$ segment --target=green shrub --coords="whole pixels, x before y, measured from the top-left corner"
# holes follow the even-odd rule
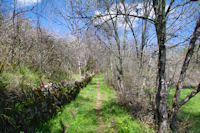
[[[7,88],[15,89],[16,88],[27,88],[26,85],[29,88],[38,86],[41,82],[43,80],[46,78],[45,74],[37,72],[28,68],[24,66],[18,66],[20,67],[12,66],[8,66],[6,70],[3,71],[0,77],[0,80],[2,83],[7,85]]]
[[[62,69],[58,68],[60,69],[56,68],[53,70],[51,77],[50,75],[50,77],[51,79],[57,82],[60,82],[62,80],[68,80],[66,81],[70,80],[71,76],[70,77],[71,74],[69,70],[67,69]]]

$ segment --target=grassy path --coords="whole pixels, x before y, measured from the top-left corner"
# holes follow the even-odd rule
[[[125,110],[119,107],[117,103],[117,100],[114,95],[114,91],[108,88],[105,83],[102,74],[101,74],[94,77],[91,82],[87,86],[87,87],[82,90],[76,100],[67,105],[64,106],[61,112],[60,112],[53,118],[47,122],[41,125],[37,132],[40,133],[62,133],[60,132],[67,133],[97,133],[95,132],[102,133],[141,133],[152,132],[149,128],[136,120],[132,120],[132,119]]]
[[[99,80],[97,80],[97,95],[96,108],[98,120],[98,126],[97,133],[103,133],[103,130],[101,130],[105,127],[104,126],[102,119],[102,113],[101,115],[102,111],[102,107],[101,94],[99,84]]]

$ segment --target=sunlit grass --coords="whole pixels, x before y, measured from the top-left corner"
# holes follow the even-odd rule
[[[43,124],[41,126],[37,132],[40,133],[59,133],[65,130],[66,133],[93,133],[97,132],[98,129],[99,131],[98,119],[96,109],[96,101],[97,91],[96,87],[97,87],[96,83],[98,78],[100,85],[101,96],[102,102],[102,109],[101,116],[103,121],[102,122],[103,126],[101,130],[107,133],[117,132],[122,133],[132,133],[151,132],[151,130],[145,125],[141,123],[137,120],[132,120],[132,117],[127,113],[125,109],[123,109],[117,104],[117,100],[114,95],[114,91],[107,87],[103,79],[103,75],[101,74],[96,76],[95,76],[91,82],[87,85],[87,87],[82,90],[76,100],[72,102],[64,107],[63,107],[62,111],[57,114],[54,118]]]
[[[0,76],[0,80],[2,83],[7,85],[7,88],[20,88],[24,85],[30,86],[29,87],[29,88],[38,86],[41,82],[43,80],[47,77],[46,76],[44,73],[40,73],[36,71],[30,69],[24,66],[9,66],[6,70],[2,72]]]
[[[200,131],[200,94],[197,94],[196,96],[192,98],[189,102],[182,106],[178,114],[178,118],[183,121],[188,120],[189,120],[189,121],[188,125],[192,126],[188,129],[189,131],[190,132],[195,133],[199,133]],[[182,89],[180,97],[180,101],[181,100],[187,96],[189,94],[190,94],[193,89]],[[170,102],[170,104],[174,95],[175,91],[175,89],[174,88],[170,88],[169,96]],[[182,128],[184,127],[179,127]]]
[[[72,79],[70,80],[78,80],[83,78],[84,77],[78,74],[72,74]]]
[[[140,122],[136,119],[132,120],[134,119],[127,113],[127,111],[118,105],[117,100],[115,95],[115,91],[111,89],[106,85],[104,81],[103,76],[99,76],[100,81],[100,85],[102,98],[102,115],[104,122],[105,127],[104,132],[109,133],[113,133],[117,132],[122,133],[147,133],[154,132],[147,126]]]
[[[87,86],[87,87],[82,90],[76,100],[67,105],[63,108],[61,112],[60,112],[52,119],[44,124],[40,127],[40,131],[37,132],[39,133],[44,133],[48,132],[53,133],[58,133],[62,131],[63,130],[65,130],[65,132],[70,133],[95,132],[97,128],[97,124],[96,107],[96,79],[94,78]]]

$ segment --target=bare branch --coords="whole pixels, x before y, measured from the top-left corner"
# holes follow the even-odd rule
[[[165,15],[167,16],[170,11],[171,8],[175,0],[171,0],[171,1]]]
[[[186,103],[197,94],[200,92],[200,82],[196,89],[191,92],[187,97],[184,97],[186,98],[182,100],[178,105],[180,107]]]

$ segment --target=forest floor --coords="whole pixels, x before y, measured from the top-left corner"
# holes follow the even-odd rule
[[[103,74],[100,74],[95,76],[89,84],[81,91],[76,100],[67,105],[64,106],[61,112],[60,112],[53,118],[47,122],[42,124],[40,128],[38,129],[37,133],[61,133],[59,132],[66,133],[96,133],[94,132],[101,133],[134,133],[149,132],[153,131],[146,125],[140,122],[136,119],[134,119],[128,114],[126,110],[119,106],[117,99],[115,95],[115,91],[111,89],[106,85],[104,81]]]

